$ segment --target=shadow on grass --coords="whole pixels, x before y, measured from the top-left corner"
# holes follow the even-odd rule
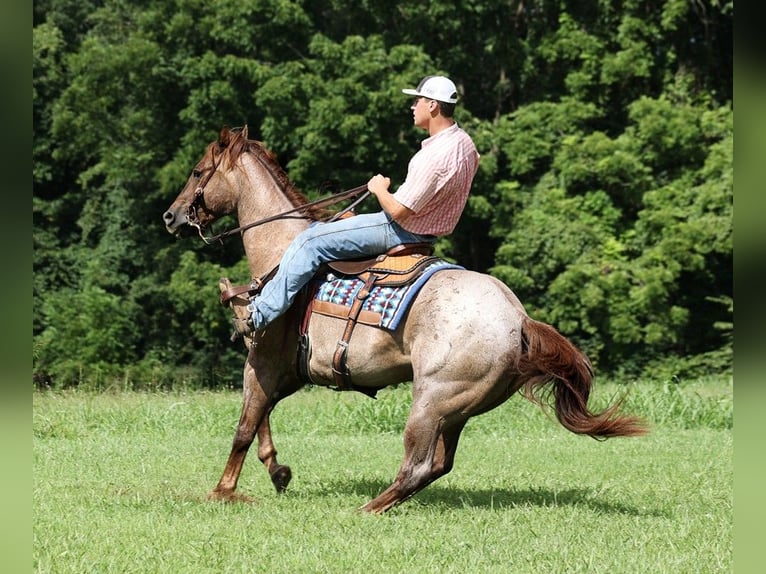
[[[427,506],[450,508],[474,508],[497,509],[527,507],[583,507],[599,513],[635,516],[671,517],[666,510],[647,508],[640,508],[605,498],[601,498],[591,490],[584,488],[575,488],[560,490],[545,488],[513,489],[466,489],[441,487],[436,482],[421,491],[405,504],[418,503]],[[317,486],[316,493],[320,495],[336,495],[340,493],[353,493],[371,500],[390,485],[384,481],[359,478],[330,481]]]

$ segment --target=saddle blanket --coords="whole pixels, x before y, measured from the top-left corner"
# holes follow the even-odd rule
[[[364,302],[361,315],[375,318],[376,326],[395,331],[413,299],[428,279],[436,272],[447,269],[464,269],[464,267],[450,263],[439,258],[425,267],[420,275],[411,283],[399,287],[381,286],[374,286]],[[314,298],[316,302],[324,302],[343,307],[350,308],[356,296],[364,285],[363,281],[356,277],[340,278],[329,273],[326,280],[321,283]],[[366,321],[360,318],[359,322],[374,324],[371,320]],[[321,305],[315,305],[315,312],[320,312]]]

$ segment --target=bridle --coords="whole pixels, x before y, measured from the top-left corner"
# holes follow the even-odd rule
[[[197,214],[197,206],[202,201],[205,188],[216,172],[221,159],[222,153],[217,160],[211,148],[210,152],[212,159],[213,168],[202,178],[195,190],[194,195],[186,210],[186,218],[187,224],[197,229],[201,238],[207,243],[206,239],[204,236],[202,224]]]
[[[217,170],[223,154],[216,160],[215,155],[211,149],[213,168],[203,177],[195,190],[192,200],[187,207],[186,214],[187,224],[197,229],[199,236],[208,246],[216,242],[223,243],[223,239],[235,234],[241,233],[248,229],[262,225],[273,221],[285,219],[304,219],[309,218],[303,213],[319,206],[330,206],[350,198],[357,198],[354,202],[327,220],[328,222],[336,220],[349,212],[366,198],[370,194],[366,184],[325,197],[296,207],[272,216],[255,221],[223,232],[210,237],[205,237],[203,226],[197,214],[197,207],[204,197],[204,190]],[[260,156],[255,155],[262,166],[267,167]],[[267,173],[271,173],[267,168]]]

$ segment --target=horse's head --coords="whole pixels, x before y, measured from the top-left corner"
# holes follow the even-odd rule
[[[233,188],[225,178],[239,154],[247,145],[247,126],[241,130],[222,129],[217,140],[209,144],[203,157],[195,166],[182,190],[168,209],[163,215],[163,221],[170,234],[177,234],[185,223],[201,231],[211,223],[223,216],[233,213],[236,208],[236,199]]]

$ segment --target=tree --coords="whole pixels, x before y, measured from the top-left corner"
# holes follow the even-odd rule
[[[430,73],[447,73],[457,82],[462,98],[455,117],[475,138],[482,158],[465,213],[453,235],[438,242],[437,252],[475,270],[490,270],[517,291],[532,314],[548,320],[583,346],[603,368],[640,370],[661,357],[700,357],[696,364],[725,368],[731,341],[719,327],[731,325],[732,53],[732,2],[690,3],[685,0],[563,3],[550,0],[480,0],[382,3],[365,0],[226,0],[212,4],[197,0],[85,1],[44,0],[34,5],[33,56],[33,199],[35,371],[71,382],[99,357],[98,376],[143,368],[142,375],[167,381],[191,367],[203,371],[206,385],[225,379],[239,347],[224,347],[227,313],[214,302],[218,274],[242,276],[242,248],[236,241],[214,246],[169,237],[159,218],[221,126],[248,125],[250,134],[275,151],[296,185],[311,196],[358,185],[380,171],[401,182],[409,159],[424,135],[412,127],[407,101],[400,91]]]
[[[564,135],[560,142],[546,148],[544,135],[528,141],[517,170],[523,181],[526,167],[541,163],[552,170],[533,185],[507,185],[503,188],[511,218],[492,273],[516,289],[523,300],[534,302],[533,311],[575,338],[603,368],[612,369],[673,353],[681,357],[712,351],[724,344],[722,333],[713,328],[714,323],[730,319],[730,310],[715,302],[731,295],[732,147],[731,114],[728,108],[711,109],[707,102],[675,101],[662,97],[655,100],[642,97],[629,111],[633,123],[614,139],[602,133]],[[516,114],[523,125],[526,109]],[[556,117],[574,118],[570,112]]]

